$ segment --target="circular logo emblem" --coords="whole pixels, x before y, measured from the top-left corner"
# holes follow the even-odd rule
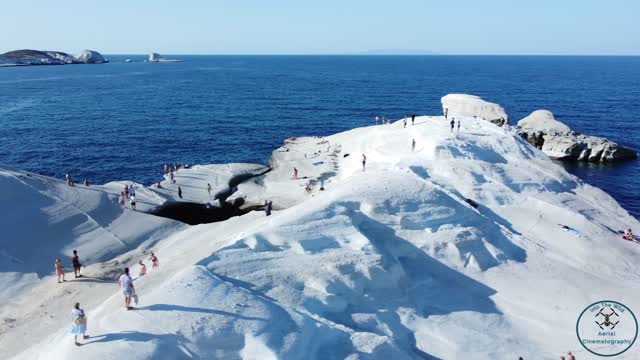
[[[638,334],[638,323],[636,318],[632,311],[625,305],[615,301],[604,300],[592,304],[583,310],[578,319],[576,329],[578,339],[584,348],[595,355],[602,356],[615,356],[623,353],[629,349],[634,343]]]

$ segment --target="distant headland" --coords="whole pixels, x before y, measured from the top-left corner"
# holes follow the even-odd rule
[[[54,65],[77,64],[99,64],[109,62],[99,52],[91,50],[84,50],[78,57],[59,51],[45,51],[25,49],[11,51],[0,55],[0,66],[19,66],[42,65]]]

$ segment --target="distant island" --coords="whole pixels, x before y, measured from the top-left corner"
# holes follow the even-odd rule
[[[181,62],[184,60],[175,59],[171,59],[162,57],[160,54],[156,53],[150,53],[148,61],[151,62]]]
[[[438,55],[437,53],[429,51],[416,49],[372,49],[369,50],[353,53],[353,55]]]
[[[59,51],[46,51],[23,49],[8,52],[0,55],[0,66],[21,66],[44,65],[86,64],[100,64],[109,62],[99,52],[91,50],[84,50],[78,57]]]

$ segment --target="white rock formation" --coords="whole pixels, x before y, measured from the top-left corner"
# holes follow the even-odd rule
[[[96,64],[105,63],[107,62],[105,58],[99,53],[97,51],[89,50],[85,50],[78,56],[78,60],[83,63],[92,64]]]
[[[598,162],[607,162],[632,159],[637,156],[636,152],[609,140],[605,138],[578,134],[563,123],[555,119],[553,114],[546,110],[537,110],[518,122],[517,132],[535,146],[539,148],[552,159]]]
[[[508,121],[508,116],[505,110],[499,105],[494,103],[488,102],[477,96],[465,94],[449,94],[441,98],[443,113],[447,113],[449,118],[458,116],[473,117],[475,116],[481,119],[489,121],[500,125],[503,118],[506,124]]]
[[[182,60],[166,58],[157,53],[150,53],[148,61],[151,62],[182,62]]]
[[[556,120],[552,112],[545,110],[536,110],[529,115],[518,122],[517,125],[525,130],[542,131],[546,133],[569,133],[571,130],[568,126],[561,122]]]
[[[6,210],[0,218],[0,283],[13,291],[0,293],[0,348],[4,359],[284,359],[319,360],[330,359],[407,360],[431,358],[452,359],[556,359],[568,350],[589,357],[576,338],[576,321],[581,309],[604,298],[619,301],[633,309],[640,308],[640,275],[637,271],[640,244],[623,240],[617,230],[640,229],[640,223],[604,192],[571,175],[511,131],[466,115],[460,133],[453,134],[441,116],[416,118],[416,126],[404,128],[402,122],[359,128],[326,137],[289,139],[272,157],[273,171],[242,191],[256,199],[273,199],[275,211],[268,217],[256,211],[218,223],[182,227],[169,220],[119,207],[116,197],[123,183],[86,188],[65,186],[64,181],[0,169],[0,201]],[[147,262],[148,273],[133,282],[140,301],[135,311],[126,311],[115,280],[126,265],[137,275],[139,259]],[[57,285],[52,261],[60,256],[69,271],[68,251],[79,247],[81,259],[87,257],[85,277]],[[221,167],[199,167],[179,175],[188,194],[207,194],[202,184],[229,173]],[[69,333],[71,308],[76,301],[86,310],[90,337],[77,347]],[[140,188],[140,206],[165,200],[162,193]],[[161,259],[159,269],[150,269],[149,249]],[[638,359],[634,347],[615,359]],[[361,165],[362,153],[367,155],[366,172]],[[254,171],[243,164],[234,170]],[[298,178],[292,178],[293,167],[299,169]]]

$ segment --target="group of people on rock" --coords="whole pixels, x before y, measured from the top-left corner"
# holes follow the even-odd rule
[[[134,285],[134,280],[144,276],[147,272],[146,266],[141,259],[138,263],[140,267],[138,275],[135,279],[131,277],[129,267],[125,268],[123,273],[118,279],[118,284],[124,296],[125,309],[130,310],[134,307],[131,304],[132,300],[136,306],[139,300]],[[78,336],[82,336],[82,339],[87,339],[90,337],[87,333],[87,317],[85,311],[80,307],[80,303],[76,302],[71,312],[72,322],[70,332],[73,336],[75,345],[81,345],[78,341]],[[60,275],[61,273],[64,281],[64,271],[59,259],[56,259],[55,267],[58,274],[58,281],[60,284]],[[149,260],[152,262],[152,269],[156,270],[159,266],[159,261],[154,252],[151,252],[151,256]],[[74,249],[74,271],[76,268],[77,253]],[[79,273],[80,270],[79,259],[76,277],[82,277]]]
[[[74,278],[78,278],[82,277],[81,272],[82,265],[81,265],[77,250],[73,250],[73,255],[71,258],[74,271]],[[54,261],[54,266],[57,277],[58,283],[66,282],[65,275],[64,266],[59,258]]]
[[[120,194],[119,201],[120,205],[123,207],[125,206],[126,200],[129,200],[130,202],[131,209],[136,210],[136,190],[134,185],[129,186],[125,184],[124,189]]]
[[[65,173],[65,180],[68,186],[75,186],[75,184],[71,176],[67,173],[66,175]],[[86,187],[89,187],[90,185],[89,181],[85,178],[83,181],[83,185]]]

